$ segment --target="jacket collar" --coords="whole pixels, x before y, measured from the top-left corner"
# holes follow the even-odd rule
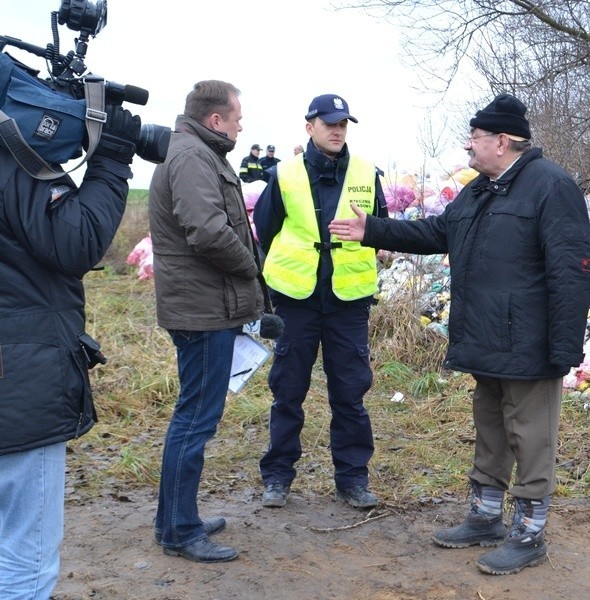
[[[212,130],[206,127],[195,120],[183,114],[177,117],[175,127],[175,131],[198,136],[203,142],[214,150],[218,154],[224,157],[229,152],[233,150],[235,146],[235,142],[231,140],[224,134]]]
[[[536,147],[525,151],[515,163],[497,180],[492,181],[489,177],[481,174],[474,180],[472,187],[474,193],[479,194],[487,190],[495,194],[504,196],[508,194],[511,185],[514,180],[526,165],[536,159],[543,158],[542,148]]]
[[[345,173],[349,160],[349,156],[347,144],[345,144],[339,154],[332,160],[318,150],[310,138],[305,154],[305,160],[309,165],[323,176],[330,175],[335,178],[340,173]]]

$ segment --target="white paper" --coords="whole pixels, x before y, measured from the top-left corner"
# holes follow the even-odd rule
[[[239,392],[248,380],[264,363],[270,355],[270,351],[263,345],[259,342],[253,339],[250,335],[241,333],[237,335],[234,346],[229,387],[230,391],[235,393]]]

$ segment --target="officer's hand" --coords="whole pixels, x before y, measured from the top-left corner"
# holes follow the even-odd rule
[[[133,115],[127,110],[118,105],[107,105],[106,109],[107,119],[103,127],[101,136],[95,154],[106,156],[125,164],[131,163],[136,150],[136,145],[140,139],[141,123],[140,117]]]

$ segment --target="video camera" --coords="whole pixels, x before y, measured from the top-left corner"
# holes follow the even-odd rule
[[[25,72],[24,77],[31,83],[42,84],[54,91],[64,95],[62,99],[63,105],[63,114],[69,116],[74,114],[75,110],[64,105],[75,99],[82,108],[82,121],[89,118],[89,108],[84,101],[88,82],[98,81],[104,85],[104,103],[121,105],[123,101],[144,106],[148,100],[149,92],[143,88],[106,81],[91,73],[85,75],[87,68],[84,62],[90,36],[95,37],[107,24],[107,0],[99,0],[95,3],[84,0],[62,0],[59,11],[51,13],[51,25],[53,36],[53,43],[43,48],[9,36],[0,36],[0,53],[7,45],[24,50],[45,59],[48,63],[49,77],[43,80],[38,77],[39,71],[32,69],[6,53],[16,67],[15,71]],[[160,163],[165,160],[171,133],[170,128],[153,124],[142,124],[140,138],[136,148],[136,154],[149,162]],[[58,24],[81,33],[75,40],[77,46],[65,56],[60,54]],[[28,136],[23,130],[22,136],[27,143],[29,138],[38,137],[42,127],[51,134],[51,127],[60,126],[64,116],[59,116],[40,126]],[[84,139],[84,130],[82,125],[76,132],[78,139],[74,140],[76,149],[65,161],[80,155]],[[13,117],[3,106],[3,100],[9,95],[16,99],[18,90],[12,94],[8,91],[2,92],[2,66],[0,62],[0,110],[6,110],[8,116]],[[29,120],[36,120],[36,113],[31,112]],[[55,99],[48,103],[55,110]],[[15,77],[6,75],[5,79],[15,80]],[[20,106],[18,110],[29,110]]]

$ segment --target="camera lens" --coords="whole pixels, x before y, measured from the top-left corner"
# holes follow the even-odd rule
[[[100,32],[107,22],[107,11],[106,0],[98,0],[96,5],[86,0],[62,0],[58,15],[58,20],[59,24],[66,24],[68,28],[77,31],[85,32],[89,35],[95,35]]]
[[[157,163],[163,163],[167,154],[171,133],[171,128],[153,124],[142,124],[140,134],[140,139],[137,145],[136,154],[146,161]]]

